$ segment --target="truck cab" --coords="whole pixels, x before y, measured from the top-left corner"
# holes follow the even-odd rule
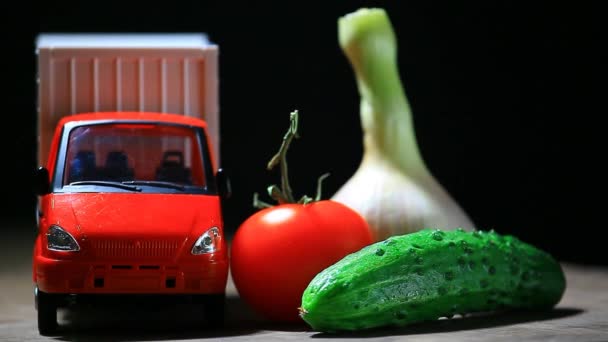
[[[215,77],[215,45],[193,46],[191,35],[186,46],[176,46],[175,39],[153,36],[121,37],[76,36],[44,40],[39,45],[39,166],[35,174],[35,191],[38,196],[37,214],[38,229],[33,248],[32,276],[39,331],[43,335],[54,332],[58,326],[57,309],[79,300],[144,295],[189,299],[195,304],[203,304],[205,318],[213,324],[222,324],[229,265],[222,213],[222,200],[230,196],[230,183],[219,164]],[[168,69],[177,71],[169,76]]]
[[[220,168],[216,173],[203,120],[178,115],[151,113],[94,113],[66,117],[59,123],[52,143],[48,165],[38,169],[37,192],[41,197],[38,213],[39,231],[35,243],[33,261],[33,276],[40,329],[44,332],[54,329],[57,321],[56,310],[70,294],[186,294],[208,298],[209,314],[214,317],[223,315],[223,299],[229,263],[221,213],[221,199],[229,194],[229,185]]]

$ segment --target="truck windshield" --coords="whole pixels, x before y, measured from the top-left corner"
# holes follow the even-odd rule
[[[83,125],[70,130],[65,158],[63,177],[63,185],[90,185],[96,181],[143,185],[168,189],[167,184],[175,184],[179,186],[169,188],[180,189],[184,186],[207,187],[206,169],[208,169],[205,146],[201,144],[198,130],[185,126],[163,124],[121,123]]]

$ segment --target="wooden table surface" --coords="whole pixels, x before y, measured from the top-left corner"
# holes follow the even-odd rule
[[[268,322],[255,315],[239,298],[234,286],[229,282],[227,304],[227,322],[224,328],[214,331],[201,327],[195,318],[202,313],[196,308],[180,306],[165,307],[115,306],[88,308],[80,308],[75,311],[60,311],[61,328],[56,336],[47,337],[38,335],[31,280],[31,230],[26,230],[24,234],[17,234],[7,242],[0,252],[0,341],[173,341],[226,340],[268,341],[277,340],[305,340],[323,338],[335,340],[351,340],[364,339],[368,341],[382,340],[437,341],[608,341],[608,268],[569,264],[563,264],[567,278],[567,288],[563,299],[554,310],[542,313],[512,313],[442,320],[405,328],[396,328],[349,334],[330,335],[312,331],[304,324],[284,325]]]

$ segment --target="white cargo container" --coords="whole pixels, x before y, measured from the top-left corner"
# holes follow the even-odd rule
[[[143,33],[131,34],[71,33],[67,34],[45,33],[38,36],[36,41],[38,98],[38,165],[46,165],[50,142],[59,119],[67,115],[89,112],[110,111],[146,111],[179,114],[201,118],[206,121],[215,159],[220,163],[218,75],[218,46],[210,42],[204,33],[163,33],[159,34]]]

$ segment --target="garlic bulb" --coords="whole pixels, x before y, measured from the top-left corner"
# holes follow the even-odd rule
[[[364,154],[358,169],[352,177],[333,195],[332,200],[340,202],[359,212],[369,223],[377,242],[390,236],[414,232],[424,228],[454,229],[459,228],[467,230],[474,229],[471,219],[430,172],[423,159],[417,143],[412,120],[412,113],[400,79],[397,63],[397,45],[393,29],[385,10],[376,8],[363,8],[338,19],[338,34],[340,46],[348,59],[355,74],[360,98],[360,116],[363,133]]]

